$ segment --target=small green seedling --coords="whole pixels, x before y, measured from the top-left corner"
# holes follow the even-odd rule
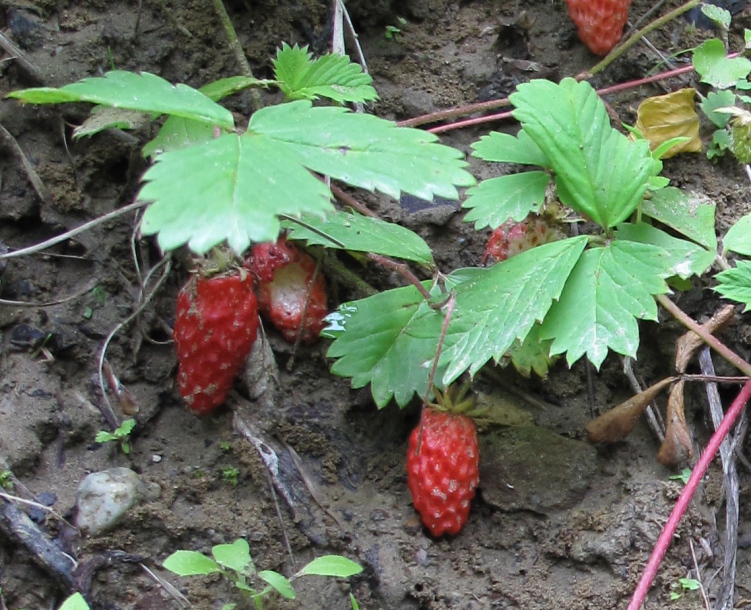
[[[393,25],[387,25],[385,28],[385,32],[384,36],[386,40],[397,42],[401,42],[402,29],[400,27]],[[407,23],[406,19],[401,17],[397,17],[397,21],[400,26],[404,27]]]
[[[228,452],[232,449],[232,445],[230,441],[222,441],[220,444],[220,448],[222,452]]]
[[[679,474],[670,476],[669,479],[672,480],[679,480],[685,485],[687,484],[692,472],[690,468],[684,468]]]
[[[95,442],[102,444],[109,442],[119,442],[122,452],[128,456],[131,450],[129,437],[136,424],[136,420],[131,418],[124,421],[117,429],[112,432],[103,431],[99,431],[95,438]]]
[[[238,486],[239,469],[235,467],[226,467],[222,469],[222,479],[226,482],[233,486]]]
[[[670,596],[670,600],[673,601],[680,599],[685,592],[698,590],[701,588],[701,584],[698,580],[691,578],[680,578],[677,583],[672,584],[673,588],[680,587],[680,591],[671,591]]]
[[[11,490],[14,488],[14,484],[11,478],[13,473],[9,470],[4,470],[0,472],[0,488],[7,490]]]
[[[217,545],[212,548],[213,559],[199,552],[183,550],[178,550],[167,558],[163,564],[164,568],[180,576],[188,576],[220,574],[233,583],[243,596],[252,600],[256,609],[263,609],[263,598],[274,591],[286,599],[295,599],[295,592],[291,582],[299,577],[313,575],[346,578],[360,573],[363,569],[360,565],[344,557],[336,555],[322,556],[310,562],[290,578],[271,570],[256,571],[250,554],[248,542],[241,538],[232,543]],[[259,579],[267,584],[260,592],[249,583]],[[226,604],[222,610],[232,610],[237,604]],[[353,610],[358,608],[357,603],[351,595]]]

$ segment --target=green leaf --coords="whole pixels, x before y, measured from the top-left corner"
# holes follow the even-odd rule
[[[254,569],[251,557],[248,542],[244,539],[240,538],[230,544],[223,544],[217,545],[212,548],[212,554],[217,563],[238,573],[248,575],[252,573]]]
[[[218,563],[201,553],[193,551],[179,550],[169,556],[163,563],[164,568],[180,576],[205,575],[223,571]]]
[[[297,574],[297,576],[313,575],[346,578],[362,572],[363,568],[357,563],[345,557],[337,555],[327,555],[316,558],[301,569]]]
[[[735,106],[736,101],[736,97],[734,92],[730,90],[715,91],[709,92],[700,105],[701,109],[710,121],[719,128],[724,128],[732,116],[726,112],[715,112],[719,108],[725,108]]]
[[[742,217],[732,225],[723,239],[723,247],[724,251],[730,251],[747,256],[751,256],[751,213]]]
[[[549,161],[538,145],[534,143],[525,130],[520,130],[517,137],[505,133],[493,132],[483,137],[471,146],[474,151],[471,155],[492,162],[502,162],[549,167]]]
[[[475,228],[479,230],[489,225],[493,230],[511,218],[518,222],[523,220],[532,211],[536,212],[544,202],[547,187],[550,182],[550,177],[547,173],[539,171],[531,171],[517,174],[506,175],[485,180],[467,191],[467,198],[463,204],[462,208],[473,208],[465,215],[464,222],[470,222],[475,221]]]
[[[336,313],[337,338],[330,347],[326,356],[338,359],[331,368],[332,374],[352,378],[352,388],[361,388],[370,383],[372,395],[378,408],[384,408],[393,397],[400,407],[406,406],[415,393],[424,393],[427,389],[429,372],[435,356],[444,317],[443,313],[431,310],[424,298],[414,286],[408,286],[386,291],[367,298],[341,305]],[[409,327],[419,312],[426,319],[422,321],[423,332],[416,334]],[[429,289],[430,283],[425,281],[424,286]]]
[[[726,30],[729,28],[731,21],[731,13],[725,9],[712,4],[701,4],[701,10],[704,15],[720,27]]]
[[[248,132],[241,136],[230,132],[193,147],[162,153],[146,173],[139,199],[154,202],[145,212],[142,227],[143,235],[159,234],[158,242],[165,251],[187,244],[194,252],[203,253],[225,240],[240,254],[253,242],[275,241],[279,233],[279,214],[294,216],[304,213],[322,216],[333,209],[328,188],[307,170],[313,170],[344,181],[354,186],[381,191],[398,199],[402,191],[427,199],[435,195],[457,199],[456,185],[469,186],[475,181],[465,169],[461,151],[438,144],[435,137],[419,130],[396,127],[393,123],[371,116],[352,113],[343,108],[312,107],[310,102],[299,101],[265,108],[253,114]]]
[[[540,339],[540,332],[541,328],[540,324],[535,324],[528,333],[523,342],[516,342],[509,350],[508,354],[515,369],[524,377],[529,377],[533,370],[539,377],[546,377],[554,358],[550,356],[550,347],[553,341]]]
[[[367,102],[378,98],[377,91],[371,86],[372,80],[370,75],[363,72],[361,66],[350,61],[349,57],[332,54],[324,55],[311,62],[312,54],[307,51],[307,47],[290,47],[285,43],[277,54],[277,59],[273,61],[276,77],[281,90],[289,100],[313,100],[319,97],[326,97],[340,103],[351,102]]]
[[[618,226],[616,233],[617,238],[633,242],[655,245],[663,249],[667,254],[670,260],[671,274],[686,279],[694,275],[701,275],[713,264],[716,254],[715,250],[708,250],[692,242],[674,237],[646,223],[639,223],[635,224],[625,223]]]
[[[710,39],[701,44],[694,52],[693,59],[693,64],[696,71],[701,77],[701,81],[709,84],[720,89],[726,89],[735,85],[739,79],[745,79],[751,71],[751,61],[743,57],[728,58],[723,44],[719,39]]]
[[[268,570],[259,571],[257,575],[281,595],[287,599],[295,599],[296,595],[293,587],[290,581],[285,577],[277,572]]]
[[[644,201],[642,207],[643,214],[655,219],[710,250],[717,251],[717,241],[715,233],[715,204],[708,201],[703,195],[696,193],[688,193],[673,187],[668,187],[652,193],[652,197]]]
[[[524,130],[546,155],[555,174],[559,197],[563,203],[588,216],[606,229],[625,221],[641,202],[652,175],[658,173],[659,166],[651,156],[648,143],[644,140],[632,141],[610,126],[608,115],[603,102],[588,83],[566,78],[558,84],[545,80],[536,80],[520,85],[510,99],[516,107],[514,115],[522,124]]]
[[[434,266],[431,249],[421,237],[412,231],[397,224],[384,221],[378,218],[338,211],[324,220],[306,215],[300,219],[307,226],[291,221],[282,224],[290,230],[289,237],[296,240],[306,240],[309,245],[319,245],[330,248],[341,248],[352,251],[371,252],[415,262],[427,266]],[[330,236],[334,241],[325,237]]]
[[[435,135],[417,129],[397,127],[395,123],[370,115],[353,113],[338,107],[314,107],[306,100],[264,108],[253,115],[249,127],[249,133],[270,138],[279,146],[284,143],[299,156],[299,162],[310,169],[360,188],[381,191],[397,200],[403,192],[431,201],[435,195],[454,200],[458,199],[457,186],[473,186],[476,180],[465,170],[466,163],[460,150],[439,144]]]
[[[712,159],[724,155],[727,150],[730,149],[732,142],[730,135],[725,129],[718,129],[713,134],[712,142],[707,152],[708,159]]]
[[[582,255],[567,282],[559,301],[553,305],[543,323],[541,339],[554,339],[550,354],[565,353],[569,366],[585,354],[598,369],[610,349],[627,356],[635,357],[639,341],[638,319],[656,320],[657,309],[653,296],[669,291],[664,279],[673,274],[671,256],[660,247],[621,240],[617,240],[608,246],[589,250]]]
[[[90,116],[85,120],[83,124],[75,128],[73,132],[73,138],[76,139],[93,135],[107,129],[136,129],[145,125],[151,121],[151,116],[146,113],[118,108],[102,106],[98,106],[93,108]]]
[[[727,298],[745,305],[744,313],[751,309],[751,261],[738,261],[737,267],[723,271],[715,276],[719,284],[713,289],[717,292]]]
[[[82,594],[78,592],[72,595],[66,599],[62,605],[60,606],[59,610],[90,610],[90,608]]]
[[[37,104],[75,102],[80,101],[150,113],[167,114],[191,119],[228,129],[233,129],[234,121],[230,111],[219,105],[197,90],[183,84],[173,85],[160,77],[146,72],[140,74],[124,71],[112,71],[101,77],[88,78],[58,89],[44,87],[13,92],[8,95],[23,102]]]
[[[360,610],[359,604],[358,603],[356,599],[352,593],[349,594],[351,603],[352,610]]]
[[[144,158],[153,157],[162,153],[185,148],[208,142],[215,139],[215,126],[206,123],[174,116],[170,116],[164,123],[155,138],[150,141],[143,147],[142,154]]]
[[[270,80],[261,80],[245,76],[235,76],[233,77],[223,78],[203,86],[198,90],[203,94],[216,102],[230,95],[234,94],[252,86],[260,86],[265,87],[275,82]]]
[[[449,364],[442,382],[447,385],[468,370],[473,375],[491,359],[500,360],[517,339],[524,339],[536,322],[544,318],[553,301],[559,297],[569,275],[587,243],[587,236],[579,236],[536,247],[497,264],[488,269],[458,270],[466,279],[455,286],[456,302],[446,338],[446,346],[440,362]],[[415,332],[421,329],[416,324]]]

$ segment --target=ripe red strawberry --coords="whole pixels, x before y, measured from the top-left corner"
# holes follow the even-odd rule
[[[315,274],[317,261],[282,237],[275,243],[265,243],[254,246],[252,250],[252,258],[246,261],[246,267],[250,269],[258,280],[259,310],[283,335],[286,340],[292,343],[296,341],[299,333],[301,342],[312,343],[317,339],[325,325],[324,318],[328,314],[326,284],[322,273]]]
[[[253,278],[244,270],[238,273],[208,278],[198,276],[191,279],[181,290],[178,296],[174,334],[179,362],[178,377],[178,389],[190,409],[198,415],[206,414],[223,403],[256,338],[259,325],[257,300],[253,290]]]
[[[472,420],[464,415],[440,411],[429,406],[423,409],[422,422],[413,431],[410,437],[407,461],[408,484],[415,508],[420,514],[423,523],[434,536],[458,533],[466,522],[470,511],[470,504],[479,481],[479,450],[476,429]]]
[[[508,220],[497,228],[491,235],[487,243],[482,261],[484,265],[489,258],[494,262],[499,262],[539,245],[551,242],[559,238],[559,233],[549,227],[545,221],[536,216],[529,216],[524,222],[518,222]]]
[[[623,28],[627,21],[629,5],[631,0],[566,0],[570,17],[577,26],[579,37],[593,53],[603,56],[610,52],[617,43],[621,40]]]

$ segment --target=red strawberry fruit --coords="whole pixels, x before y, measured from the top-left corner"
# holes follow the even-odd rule
[[[489,259],[493,262],[499,262],[532,248],[558,239],[561,235],[556,231],[551,229],[544,220],[536,216],[529,216],[524,222],[509,220],[499,226],[491,235],[487,243],[485,253],[482,260],[483,265]]]
[[[299,336],[303,343],[312,343],[317,339],[325,325],[324,318],[328,314],[326,285],[324,277],[320,272],[316,274],[316,262],[312,257],[281,237],[276,243],[265,243],[254,246],[252,250],[252,258],[246,262],[246,267],[250,269],[258,281],[259,310],[283,335],[287,341],[294,343]]]
[[[415,508],[421,516],[422,521],[433,536],[458,533],[468,518],[471,501],[475,495],[475,490],[479,482],[479,451],[477,433],[473,421],[465,415],[441,411],[427,405],[423,410],[421,423],[414,429],[410,437],[407,461],[408,484]]]
[[[259,325],[257,300],[253,290],[253,278],[243,270],[228,275],[205,277],[195,276],[181,290],[178,297],[174,334],[179,362],[178,375],[178,387],[189,408],[195,413],[201,415],[208,413],[223,403],[256,338]]]
[[[627,21],[629,5],[631,0],[566,0],[570,17],[577,26],[579,37],[593,53],[603,56],[610,52],[621,39],[623,28]]]

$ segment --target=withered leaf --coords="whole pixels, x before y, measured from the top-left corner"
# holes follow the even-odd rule
[[[676,465],[684,462],[693,455],[690,433],[687,426],[684,410],[684,392],[685,380],[683,378],[671,388],[667,409],[667,421],[665,438],[657,457],[658,461],[664,465],[669,466]]]
[[[675,367],[677,372],[681,374],[685,372],[690,361],[693,357],[697,349],[705,343],[696,333],[689,331],[679,338],[676,343]],[[724,307],[716,313],[706,322],[701,327],[710,334],[714,334],[721,329],[733,319],[735,306],[731,304]]]
[[[660,391],[679,377],[669,377],[658,382],[626,401],[614,407],[593,420],[586,426],[586,430],[589,442],[593,443],[602,442],[616,442],[626,437],[632,430],[637,420]]]
[[[702,144],[699,134],[699,118],[694,107],[695,90],[691,88],[685,88],[666,95],[658,96],[645,99],[637,109],[637,121],[635,127],[650,143],[652,151],[668,140],[678,137],[687,137],[690,139],[672,147],[662,158],[668,158],[682,152],[701,152]]]

